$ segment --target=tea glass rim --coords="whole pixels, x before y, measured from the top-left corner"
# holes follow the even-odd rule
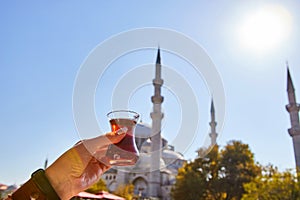
[[[140,116],[140,114],[135,111],[131,110],[113,110],[109,112],[108,112],[106,116],[108,117],[106,118],[113,119],[117,119],[118,117],[109,116],[114,113],[123,113],[121,112],[126,113],[134,114],[132,117],[128,116],[128,118],[130,118],[136,121],[138,121],[138,120]]]

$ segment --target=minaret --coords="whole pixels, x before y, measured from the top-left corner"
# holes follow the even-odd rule
[[[44,163],[44,168],[45,170],[48,166],[48,158],[46,156],[46,159]]]
[[[211,133],[210,131],[209,135],[211,139],[211,143],[209,147],[208,145],[208,148],[202,147],[197,150],[196,151],[197,155],[198,153],[197,157],[202,158],[210,151],[212,147],[217,144],[216,141],[218,134],[217,135],[216,130],[217,122],[215,120],[215,111],[213,99],[211,101],[211,106],[210,110],[211,116],[211,122],[209,124],[211,128]]]
[[[159,197],[161,192],[160,191],[161,184],[160,169],[160,164],[162,144],[161,139],[161,122],[163,117],[163,113],[161,111],[161,105],[163,101],[163,96],[161,96],[161,88],[163,84],[163,80],[161,78],[161,66],[160,49],[158,49],[156,62],[155,73],[155,79],[153,79],[154,91],[154,96],[150,97],[153,104],[153,110],[150,115],[151,115],[152,121],[151,146],[151,172],[149,182],[149,196],[152,197]]]
[[[216,143],[216,139],[218,135],[216,132],[216,126],[217,124],[215,120],[215,111],[213,99],[212,98],[211,105],[211,111],[210,109],[211,115],[211,122],[209,124],[211,128],[211,133],[209,135],[211,138],[211,146],[215,145]]]
[[[296,166],[297,169],[300,169],[300,130],[299,117],[298,112],[299,114],[300,105],[296,103],[296,98],[294,86],[291,77],[290,72],[288,66],[287,67],[287,90],[289,103],[290,104],[286,105],[286,109],[289,113],[290,115],[291,127],[288,131],[291,137],[292,137],[294,150]]]

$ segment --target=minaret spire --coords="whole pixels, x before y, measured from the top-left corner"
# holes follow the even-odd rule
[[[213,99],[212,97],[211,104],[211,115],[212,113],[214,117],[215,111]]]
[[[156,64],[161,64],[160,50],[159,46],[158,49],[157,55]]]
[[[161,104],[163,101],[163,97],[161,95],[161,88],[163,84],[163,81],[161,77],[161,61],[160,52],[160,48],[158,48],[156,61],[155,74],[155,79],[153,79],[154,91],[154,96],[151,97],[152,103],[157,104]]]
[[[215,110],[213,98],[211,100],[211,109],[210,107],[211,121],[209,122],[210,128],[211,126],[211,130],[209,134],[209,135],[211,139],[211,143],[208,149],[204,148],[200,148],[196,151],[198,155],[198,157],[202,158],[204,156],[208,153],[208,150],[210,150],[217,144],[216,140],[218,135],[216,132],[216,129],[217,123],[215,119]]]
[[[291,77],[289,67],[287,63],[287,91],[294,91],[295,90],[294,87]]]
[[[161,195],[161,187],[160,166],[161,152],[162,148],[161,129],[161,123],[163,116],[161,109],[161,105],[164,99],[161,93],[161,88],[163,84],[163,81],[161,77],[161,65],[160,48],[158,48],[156,60],[155,71],[155,77],[153,80],[154,94],[151,98],[153,105],[153,110],[151,113],[152,122],[151,143],[151,161],[150,166],[149,190],[149,197],[159,198]]]
[[[216,144],[216,139],[218,135],[216,132],[217,121],[216,123],[215,118],[215,111],[213,98],[212,97],[211,104],[211,108],[210,113],[211,111],[211,122],[209,124],[211,128],[211,133],[209,135],[211,138],[211,144],[212,146]]]
[[[291,128],[288,131],[293,140],[294,151],[295,157],[296,166],[299,171],[300,167],[300,132],[299,115],[300,105],[296,103],[296,98],[295,91],[292,80],[290,72],[288,65],[287,66],[287,89],[289,104],[286,105],[286,110],[289,112],[291,124]]]

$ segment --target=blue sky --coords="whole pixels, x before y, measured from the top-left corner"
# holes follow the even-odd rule
[[[234,139],[249,144],[257,161],[263,164],[271,163],[282,169],[293,168],[295,164],[294,160],[292,142],[287,130],[290,126],[289,117],[284,107],[287,103],[286,86],[286,60],[288,60],[295,87],[300,100],[300,59],[299,55],[300,41],[299,37],[300,3],[296,1],[270,1],[181,1],[133,1],[129,2],[119,1],[43,1],[1,1],[0,6],[1,43],[0,54],[0,88],[1,122],[0,131],[1,135],[0,150],[1,165],[0,170],[0,182],[8,184],[20,184],[28,179],[31,173],[42,166],[46,157],[52,162],[61,154],[80,139],[74,124],[72,106],[73,87],[80,67],[89,54],[97,45],[113,35],[135,28],[156,27],[171,29],[187,35],[203,47],[214,63],[223,81],[226,95],[226,117],[224,126],[217,141],[222,147],[229,141]],[[273,47],[262,52],[244,47],[237,37],[237,30],[244,25],[243,20],[245,16],[253,14],[260,8],[273,5],[282,6],[291,16],[291,29],[285,38]],[[190,87],[199,95],[201,116],[200,134],[208,134],[210,95],[202,81],[193,76]],[[153,91],[152,85],[147,85],[135,93],[130,101],[130,105],[143,115],[143,121],[149,123],[149,113],[151,109],[150,97]],[[172,133],[177,127],[170,128],[173,120],[167,117],[171,110],[176,117],[180,109],[175,95],[164,88],[163,93],[166,99],[163,106],[166,113],[166,128],[162,132],[167,139],[172,140]],[[116,67],[121,65],[132,66],[155,63],[156,50],[147,50],[123,57],[114,63]],[[96,113],[102,116],[104,112],[109,111],[109,94],[105,97],[105,88],[114,83],[108,82],[98,86],[96,97]],[[174,68],[190,77],[188,65],[176,57],[162,51],[162,63]],[[195,151],[199,146],[196,140],[185,155],[188,160],[196,156]],[[188,70],[180,71],[178,65],[186,64]],[[153,79],[151,74],[148,79]]]

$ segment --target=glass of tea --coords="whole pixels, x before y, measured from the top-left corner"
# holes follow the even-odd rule
[[[112,131],[117,131],[121,128],[126,133],[125,137],[117,144],[110,144],[107,150],[106,155],[103,159],[104,162],[110,165],[117,166],[131,166],[135,164],[139,157],[139,153],[135,141],[134,136],[135,128],[139,118],[139,114],[133,111],[127,110],[115,110],[117,111],[112,111],[107,114]]]

